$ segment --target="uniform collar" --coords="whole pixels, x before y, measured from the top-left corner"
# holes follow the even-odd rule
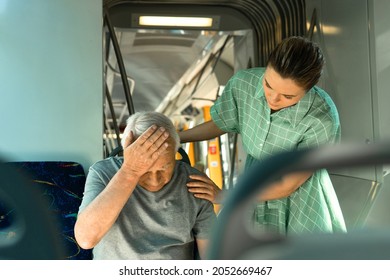
[[[260,77],[259,82],[256,89],[255,98],[260,99],[263,97],[264,98],[265,98],[264,95],[264,91],[263,84],[262,86],[265,70],[262,75]]]
[[[315,90],[313,87],[312,89],[310,89],[298,103],[294,105],[284,109],[288,117],[288,119],[293,127],[296,127],[307,114],[311,107],[314,101],[316,95]]]

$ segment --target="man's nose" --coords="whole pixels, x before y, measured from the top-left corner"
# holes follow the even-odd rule
[[[159,182],[160,182],[160,178],[158,174],[150,174],[149,178],[148,179],[148,184],[152,186],[158,186]]]

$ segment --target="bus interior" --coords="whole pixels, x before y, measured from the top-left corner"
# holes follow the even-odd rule
[[[281,40],[290,36],[304,36],[319,44],[325,54],[326,64],[319,85],[329,93],[339,110],[342,132],[340,147],[311,150],[304,153],[286,153],[284,158],[272,158],[281,169],[270,172],[265,166],[248,175],[248,181],[239,186],[238,179],[243,172],[246,157],[239,134],[229,133],[208,141],[181,144],[191,165],[205,173],[222,189],[230,192],[210,249],[211,259],[390,259],[390,221],[388,201],[390,194],[390,131],[390,94],[390,25],[387,14],[390,9],[389,1],[361,0],[168,0],[164,1],[142,0],[76,0],[44,1],[0,0],[0,25],[3,35],[1,41],[1,124],[4,134],[0,143],[0,259],[90,259],[92,252],[80,248],[74,240],[73,229],[89,166],[99,160],[120,154],[120,140],[128,117],[138,111],[158,111],[168,116],[180,132],[210,119],[210,108],[222,92],[229,78],[240,69],[265,66],[269,53]],[[328,168],[349,231],[346,236],[307,236],[292,238],[283,237],[255,236],[247,232],[242,224],[243,207],[249,203],[249,196],[270,182],[271,175],[291,172],[295,169]],[[201,26],[177,22],[177,17],[212,19],[210,24]],[[143,17],[175,17],[174,22],[148,24],[141,21]],[[60,230],[53,219],[53,213],[61,222]]]

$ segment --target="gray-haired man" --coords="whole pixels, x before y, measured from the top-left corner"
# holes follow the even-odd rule
[[[196,174],[206,176],[187,164],[176,160],[175,156],[180,143],[176,130],[169,118],[162,114],[155,112],[134,113],[128,120],[122,141],[124,150],[123,157],[111,157],[98,162],[91,166],[87,177],[83,199],[75,227],[75,237],[81,247],[86,249],[93,248],[94,259],[193,259],[196,246],[201,257],[205,254],[209,232],[216,218],[212,203],[208,200],[196,198],[188,189],[187,185],[190,175]]]

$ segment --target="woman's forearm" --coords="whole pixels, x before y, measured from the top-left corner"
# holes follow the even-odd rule
[[[180,139],[181,143],[192,142],[208,140],[212,139],[221,135],[225,133],[225,132],[218,128],[216,124],[211,120],[204,123],[198,125],[190,129],[183,131],[179,132]]]
[[[281,180],[271,184],[264,189],[260,194],[259,199],[262,201],[266,201],[283,198],[287,197],[297,190],[301,185],[305,183],[308,178],[312,175],[312,172],[298,172],[294,173],[283,176]]]

